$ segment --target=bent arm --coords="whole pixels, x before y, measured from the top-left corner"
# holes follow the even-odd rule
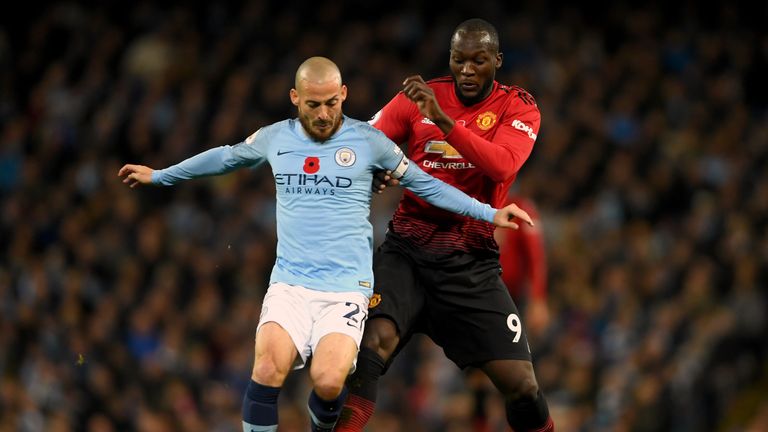
[[[444,138],[468,160],[479,168],[487,175],[496,182],[503,182],[516,175],[530,155],[539,130],[540,120],[540,113],[535,105],[526,105],[524,111],[502,118],[492,141],[487,140],[459,124],[455,125],[450,132]]]

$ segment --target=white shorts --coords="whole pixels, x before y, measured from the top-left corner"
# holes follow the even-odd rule
[[[339,333],[349,335],[355,342],[359,351],[365,320],[368,315],[369,300],[363,293],[349,292],[327,292],[308,289],[300,286],[278,282],[270,286],[263,301],[261,314],[257,331],[267,322],[275,322],[288,332],[299,354],[294,364],[295,369],[303,368],[322,337],[331,333]],[[353,364],[353,371],[356,363],[356,358]]]

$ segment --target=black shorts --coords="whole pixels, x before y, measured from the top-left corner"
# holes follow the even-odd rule
[[[471,254],[440,256],[425,254],[408,245],[391,232],[374,255],[374,293],[369,308],[369,320],[385,317],[395,322],[401,339],[395,354],[406,344],[414,333],[425,333],[437,344],[443,348],[447,357],[460,367],[477,366],[491,360],[510,359],[531,361],[531,355],[520,315],[501,278],[498,256],[490,253],[482,257]]]

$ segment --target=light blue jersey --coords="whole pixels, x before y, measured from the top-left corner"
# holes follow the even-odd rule
[[[472,198],[457,189],[430,176],[408,161],[401,150],[381,132],[364,122],[345,117],[341,126],[331,138],[323,142],[314,141],[305,132],[298,119],[286,120],[262,128],[239,144],[211,149],[171,167],[153,172],[153,184],[171,185],[183,180],[222,173],[267,162],[271,167],[276,186],[277,204],[277,257],[271,276],[271,283],[280,282],[328,292],[359,292],[371,296],[373,284],[372,260],[373,250],[373,231],[369,219],[373,173],[382,169],[392,170],[395,177],[400,177],[401,184],[433,205],[491,223],[496,210]]]

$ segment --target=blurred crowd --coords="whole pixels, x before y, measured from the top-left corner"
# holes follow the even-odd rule
[[[0,23],[0,431],[37,431],[239,431],[241,396],[250,376],[254,334],[275,253],[274,189],[268,169],[248,170],[168,188],[128,189],[116,176],[120,165],[131,162],[162,168],[212,146],[237,143],[263,125],[296,115],[288,97],[296,67],[308,56],[325,55],[338,62],[349,90],[345,113],[367,119],[398,91],[403,78],[414,73],[433,78],[447,74],[448,44],[453,27],[468,17],[485,17],[499,28],[504,63],[497,80],[529,89],[542,111],[542,127],[532,155],[518,177],[516,189],[539,206],[548,254],[551,325],[531,340],[537,374],[559,431],[768,431],[768,84],[768,35],[764,32],[766,4],[745,8],[723,4],[713,8],[674,2],[641,8],[619,3],[604,8],[503,2],[477,3],[443,10],[426,1],[288,2],[207,3],[197,7],[136,2],[52,4],[39,11],[7,15]],[[414,340],[382,381],[378,410],[369,431],[506,431],[502,402],[483,377],[458,370],[427,338]],[[301,373],[291,378],[281,394],[281,431],[306,431],[307,377]],[[372,219],[379,239],[399,196],[396,190],[374,199]]]

